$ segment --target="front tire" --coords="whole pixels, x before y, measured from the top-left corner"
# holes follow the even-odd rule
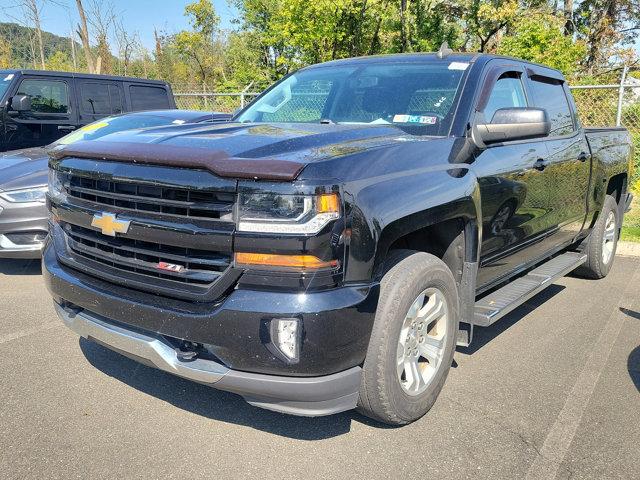
[[[575,271],[577,275],[587,278],[598,279],[603,278],[609,273],[614,261],[621,221],[618,206],[613,196],[606,195],[602,210],[587,240],[585,251],[587,255],[587,261]]]
[[[453,275],[445,263],[435,256],[421,252],[404,251],[402,255],[393,255],[397,262],[386,273],[382,279],[380,297],[366,358],[363,367],[358,407],[360,412],[381,422],[393,425],[407,424],[421,417],[432,407],[446,380],[454,355],[459,317],[458,293]]]

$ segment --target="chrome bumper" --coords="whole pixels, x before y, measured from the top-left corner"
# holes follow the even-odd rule
[[[20,245],[13,242],[4,234],[0,234],[0,258],[40,258],[44,242],[27,245]]]
[[[214,384],[229,372],[228,368],[213,361],[196,359],[192,361],[186,362],[179,360],[174,349],[160,339],[122,328],[104,321],[84,311],[77,313],[64,309],[61,305],[55,304],[57,313],[68,327],[82,337],[99,342],[121,353],[130,355],[139,359],[144,359],[158,369],[198,382],[208,384]]]
[[[54,302],[57,313],[67,326],[82,337],[92,340],[126,356],[169,373],[222,390],[239,394],[249,403],[255,406],[283,413],[307,416],[318,416],[332,414],[356,408],[361,374],[361,367],[354,367],[346,371],[319,377],[290,377],[250,373],[234,370],[212,360],[197,359],[189,361],[180,361],[174,348],[159,337],[127,329],[114,324],[105,319],[86,310],[77,311],[65,308]]]

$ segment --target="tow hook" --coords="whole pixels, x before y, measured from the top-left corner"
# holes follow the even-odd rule
[[[180,346],[174,349],[176,353],[178,360],[185,362],[193,361],[198,357],[199,353],[198,350],[202,347],[194,342],[183,341]]]

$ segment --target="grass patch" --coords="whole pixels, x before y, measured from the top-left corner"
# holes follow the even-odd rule
[[[625,241],[640,242],[640,227],[631,227],[623,226],[621,233],[620,240]]]
[[[640,196],[637,189],[632,188],[632,192],[634,195],[630,211],[625,214],[623,226],[621,233],[621,240],[636,242],[640,242]]]

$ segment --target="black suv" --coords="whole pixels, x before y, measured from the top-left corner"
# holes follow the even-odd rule
[[[106,116],[133,111],[176,108],[171,88],[166,82],[142,79],[113,76],[30,70],[0,70],[0,151],[12,150],[47,145],[74,130]]]

